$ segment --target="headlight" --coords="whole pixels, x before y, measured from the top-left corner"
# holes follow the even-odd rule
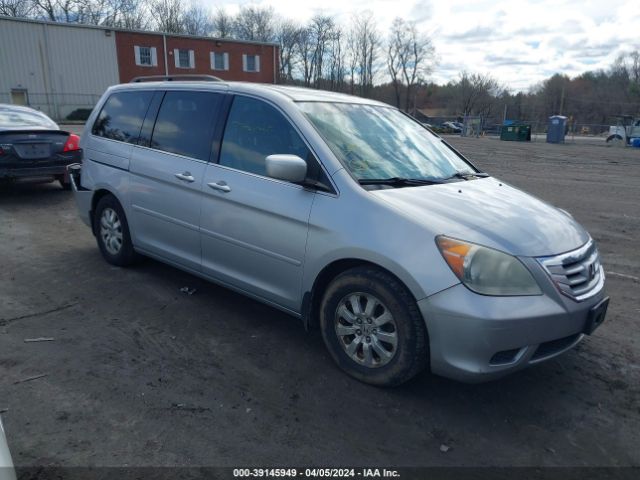
[[[486,247],[438,235],[436,242],[444,259],[461,282],[471,290],[479,294],[501,296],[538,295],[542,293],[537,283],[527,268],[514,256]]]

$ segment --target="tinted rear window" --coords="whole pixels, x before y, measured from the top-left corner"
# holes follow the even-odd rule
[[[211,152],[213,120],[218,116],[220,94],[206,92],[168,91],[164,98],[157,117],[152,137],[151,147],[157,149],[207,161]]]
[[[153,94],[151,91],[139,91],[134,92],[120,92],[112,94],[104,105],[93,126],[92,133],[95,135],[115,140],[131,143],[136,143],[138,138],[143,121]]]

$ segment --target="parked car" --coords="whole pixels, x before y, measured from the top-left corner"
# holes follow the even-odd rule
[[[1,418],[0,419],[0,480],[15,480],[16,478],[11,456],[8,447]]]
[[[11,180],[29,178],[47,178],[58,180],[64,189],[70,189],[69,179],[65,168],[70,164],[78,162],[81,158],[79,143],[80,139],[77,135],[61,130],[57,124],[43,113],[28,107],[13,105],[0,104],[0,180]]]
[[[445,122],[441,125],[441,126],[445,134],[446,133],[461,133],[463,128],[463,126],[457,122],[449,121]]]
[[[376,385],[398,385],[428,367],[436,374],[473,382],[495,378],[557,356],[573,347],[603,321],[608,302],[604,288],[604,273],[593,238],[568,214],[482,172],[442,139],[399,110],[368,99],[292,87],[226,82],[173,82],[124,84],[108,88],[89,119],[82,136],[83,164],[70,167],[80,216],[93,232],[105,261],[118,266],[130,266],[140,254],[149,256],[247,295],[300,318],[306,326],[319,328],[334,362],[355,378]]]

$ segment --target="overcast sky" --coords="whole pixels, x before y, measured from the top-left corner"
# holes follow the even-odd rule
[[[473,72],[491,73],[514,91],[523,90],[558,71],[573,76],[588,70],[608,67],[620,52],[640,49],[640,2],[636,0],[527,0],[279,0],[250,1],[236,0],[200,0],[208,6],[224,5],[230,13],[234,13],[244,4],[271,6],[281,15],[305,21],[318,12],[335,15],[338,21],[346,25],[354,13],[367,9],[373,12],[382,31],[386,34],[393,18],[399,16],[416,22],[421,30],[431,35],[438,57],[438,64],[432,76],[436,82],[443,83],[458,76],[463,69]]]

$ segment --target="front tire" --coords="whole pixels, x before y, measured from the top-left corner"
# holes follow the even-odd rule
[[[123,267],[131,265],[136,261],[137,257],[132,244],[128,225],[124,211],[118,201],[114,196],[109,194],[103,197],[99,200],[95,210],[94,219],[94,230],[99,248],[105,260],[110,264]]]
[[[334,279],[327,289],[321,303],[320,324],[325,345],[337,365],[349,375],[363,382],[378,386],[396,386],[411,379],[426,367],[429,353],[427,330],[422,316],[412,295],[400,281],[388,273],[374,267],[357,267],[344,272]]]

